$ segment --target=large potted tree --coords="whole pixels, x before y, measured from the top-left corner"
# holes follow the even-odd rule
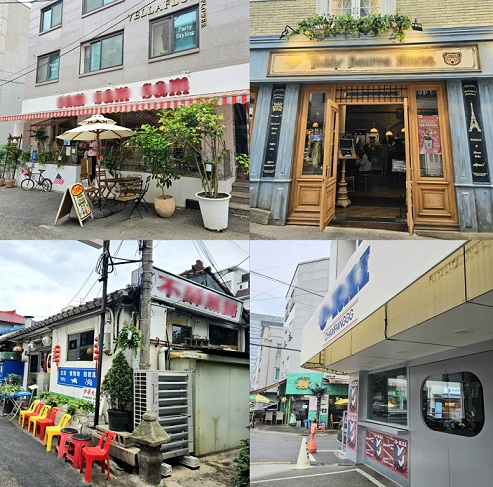
[[[109,429],[115,431],[128,431],[131,414],[131,409],[133,405],[133,371],[121,349],[115,356],[111,366],[104,378],[101,389],[107,398],[110,408],[108,409]]]
[[[161,112],[160,119],[164,131],[174,143],[182,146],[184,153],[192,153],[202,181],[203,191],[196,193],[205,227],[210,230],[221,231],[226,229],[228,225],[229,203],[231,195],[226,193],[220,193],[218,185],[219,177],[219,167],[225,153],[225,144],[224,137],[225,133],[224,116],[217,112],[217,107],[214,100],[207,102],[201,99],[199,103],[195,103],[188,105],[182,105],[175,109]]]
[[[176,171],[175,165],[171,158],[171,150],[172,142],[167,136],[162,126],[158,127],[152,126],[148,124],[143,124],[139,131],[135,132],[130,141],[140,148],[142,159],[150,171],[157,187],[161,189],[161,194],[156,197],[154,203],[155,209],[159,216],[164,217],[171,217],[175,210],[175,202],[173,196],[165,194],[164,189],[170,187],[173,180],[179,179],[180,175]]]
[[[15,184],[15,175],[17,170],[20,165],[20,157],[22,153],[22,150],[13,145],[4,146],[6,151],[5,166],[5,183],[7,188],[12,188]]]

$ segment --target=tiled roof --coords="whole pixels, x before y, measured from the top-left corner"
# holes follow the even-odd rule
[[[25,317],[20,315],[16,313],[16,310],[8,311],[1,311],[0,309],[0,322],[4,322],[18,324],[24,324],[25,322]]]

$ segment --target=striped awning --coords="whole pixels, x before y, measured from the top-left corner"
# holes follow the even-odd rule
[[[178,97],[161,100],[145,101],[126,103],[117,103],[110,105],[83,107],[68,109],[61,109],[57,110],[13,115],[0,116],[0,121],[30,120],[60,117],[87,116],[95,114],[101,114],[127,112],[134,112],[146,110],[155,110],[176,108],[183,104],[189,105],[195,103],[199,103],[202,98],[205,102],[215,99],[218,105],[236,104],[237,103],[244,104],[249,102],[249,90],[240,90],[202,95]]]

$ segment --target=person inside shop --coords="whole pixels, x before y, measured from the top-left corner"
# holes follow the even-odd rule
[[[289,422],[290,426],[296,426],[296,416],[294,410],[292,410],[290,416],[290,420]]]
[[[357,154],[359,159],[355,162],[359,166],[359,174],[370,174],[372,170],[372,166],[370,158],[370,148],[366,143],[363,148],[363,151],[359,151]]]
[[[392,153],[392,158],[398,160],[405,160],[405,147],[401,139],[397,138],[396,138],[393,145],[391,153]]]
[[[392,138],[388,136],[385,136],[380,146],[379,153],[379,158],[381,170],[381,174],[384,175],[391,172],[391,166],[390,162],[391,160],[390,155],[390,151],[392,142]]]
[[[97,156],[98,154],[98,144],[97,140],[94,140],[89,143],[88,157],[91,158],[91,163],[92,171],[90,176],[90,180],[91,184],[93,182],[96,175]]]

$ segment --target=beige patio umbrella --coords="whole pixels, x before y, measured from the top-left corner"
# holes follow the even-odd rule
[[[56,137],[63,140],[79,140],[86,141],[97,140],[97,162],[99,170],[98,173],[98,188],[100,188],[100,140],[107,139],[119,139],[131,136],[134,133],[131,129],[117,125],[116,122],[100,114],[95,114],[89,118],[80,122],[78,127],[67,131]],[[101,208],[101,189],[99,189],[99,211],[100,215],[94,214],[95,218],[107,216],[111,213],[104,214]]]

